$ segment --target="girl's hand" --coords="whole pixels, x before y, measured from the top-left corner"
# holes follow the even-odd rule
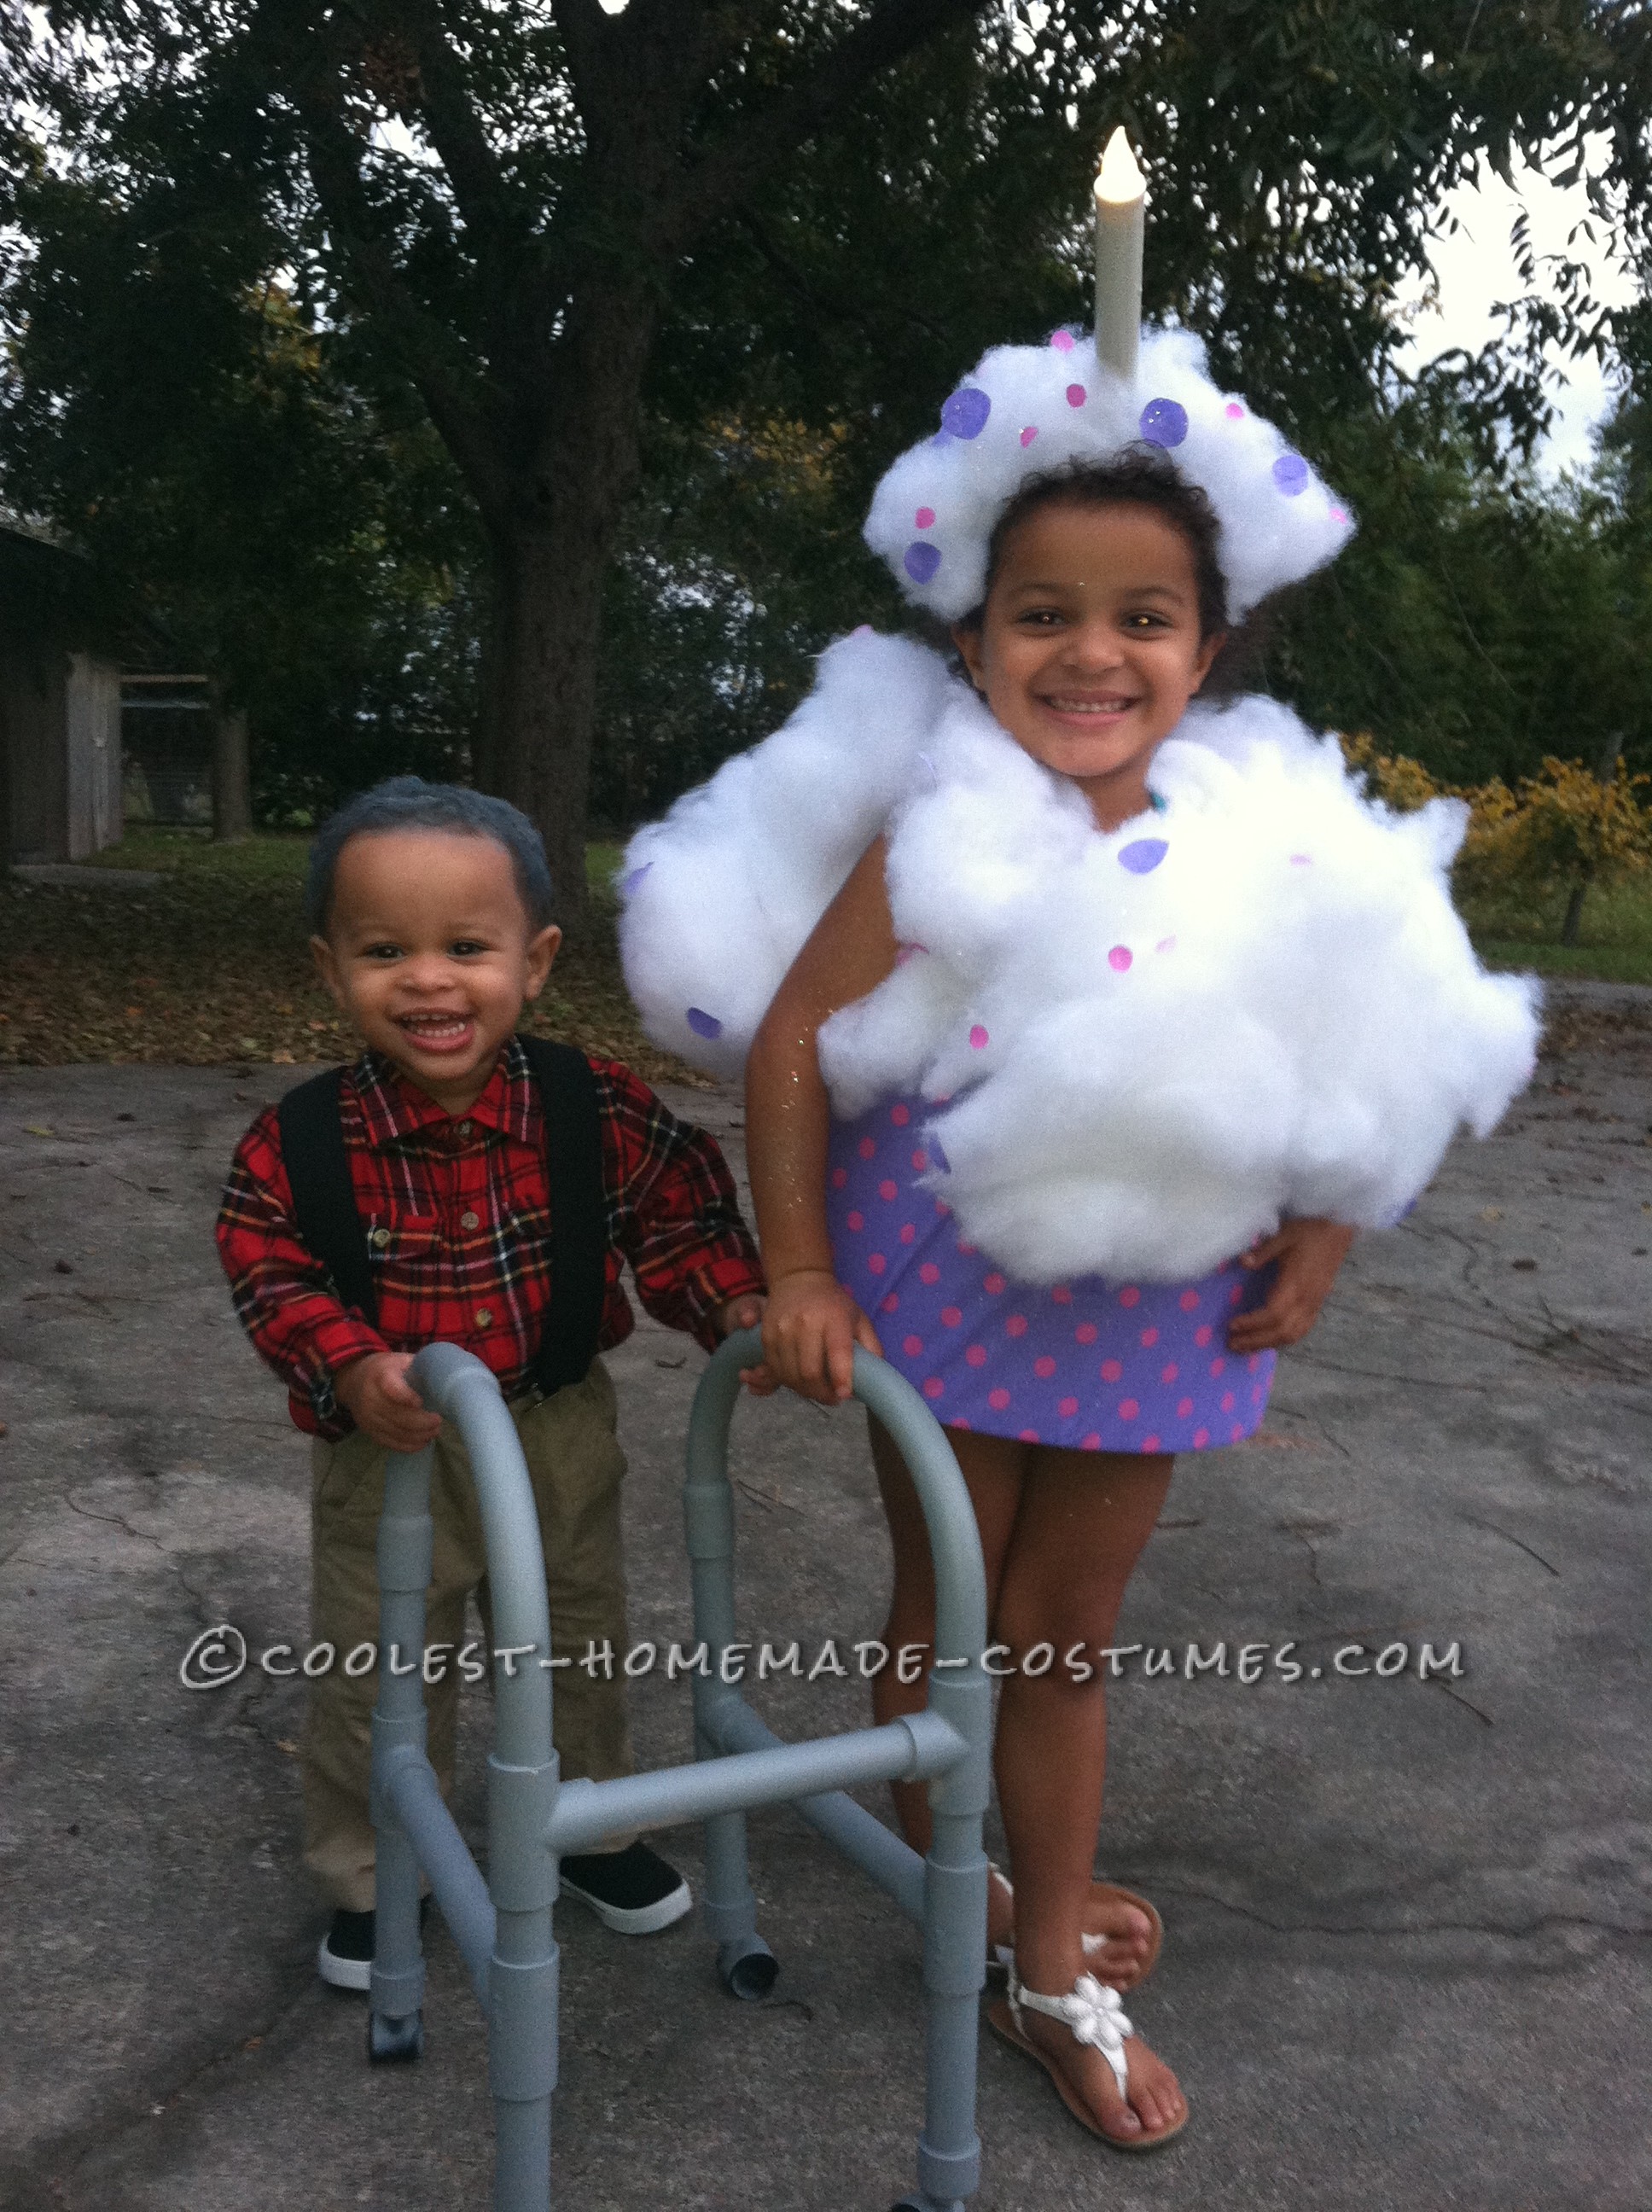
[[[383,1352],[353,1361],[333,1378],[336,1399],[350,1415],[358,1428],[390,1451],[416,1452],[434,1440],[441,1427],[441,1416],[426,1408],[414,1389],[405,1379],[414,1355]]]
[[[713,1317],[719,1334],[723,1339],[737,1332],[756,1327],[761,1322],[768,1301],[764,1294],[751,1293],[724,1304]],[[752,1395],[762,1396],[772,1395],[780,1385],[765,1364],[755,1367],[740,1370],[740,1379]]]
[[[853,1357],[855,1345],[881,1357],[881,1345],[871,1322],[828,1268],[796,1270],[773,1282],[763,1320],[763,1364],[747,1382],[760,1395],[782,1383],[807,1399],[829,1405],[844,1401],[852,1395]]]
[[[1278,1271],[1272,1288],[1262,1306],[1236,1317],[1229,1326],[1227,1347],[1237,1355],[1296,1344],[1312,1329],[1357,1232],[1348,1225],[1322,1218],[1306,1218],[1285,1222],[1274,1236],[1260,1242],[1241,1256],[1241,1264],[1252,1272],[1277,1260]]]

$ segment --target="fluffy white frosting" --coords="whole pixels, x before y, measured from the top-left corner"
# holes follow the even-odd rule
[[[988,542],[999,515],[1023,480],[1074,461],[1108,460],[1131,444],[1157,444],[1210,499],[1221,525],[1218,550],[1232,613],[1241,616],[1267,593],[1304,577],[1333,558],[1355,527],[1345,506],[1274,427],[1208,379],[1201,343],[1186,331],[1145,331],[1136,379],[1129,385],[1098,364],[1092,339],[1060,331],[1048,345],[992,348],[941,409],[941,428],[900,457],[880,480],[864,532],[868,544],[890,566],[908,599],[949,622],[969,613],[984,597]]]
[[[1536,1046],[1535,984],[1482,970],[1450,903],[1446,874],[1467,811],[1446,800],[1400,817],[1362,797],[1335,747],[1266,698],[1192,708],[1155,757],[1149,781],[1162,808],[1102,836],[1078,789],[1032,760],[925,647],[861,633],[827,651],[814,692],[786,726],[631,841],[621,942],[628,981],[653,1038],[714,1074],[736,1075],[783,974],[861,852],[887,829],[891,913],[907,952],[890,978],[822,1029],[819,1059],[838,1115],[850,1118],[895,1091],[920,1093],[936,1105],[924,1138],[938,1164],[930,1176],[970,1240],[1018,1279],[1045,1282],[1091,1272],[1169,1280],[1204,1272],[1290,1214],[1326,1214],[1366,1227],[1392,1223],[1425,1186],[1461,1125],[1485,1134],[1529,1076]]]

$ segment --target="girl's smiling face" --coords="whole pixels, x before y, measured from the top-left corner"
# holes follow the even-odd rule
[[[1148,806],[1145,772],[1153,755],[1198,691],[1224,640],[1221,633],[1202,637],[1195,552],[1183,532],[1154,509],[1139,504],[1090,505],[1055,498],[1033,509],[1011,528],[1003,543],[979,627],[953,632],[970,676],[999,722],[1035,759],[1080,785],[1102,830],[1110,831]]]

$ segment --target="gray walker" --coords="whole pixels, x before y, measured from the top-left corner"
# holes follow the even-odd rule
[[[857,1350],[853,1388],[902,1451],[922,1503],[935,1565],[938,1629],[926,1711],[888,1725],[791,1745],[775,1737],[724,1675],[723,1651],[736,1641],[732,1571],[733,1514],[726,1453],[740,1366],[757,1358],[761,1340],[749,1331],[722,1345],[699,1384],[690,1420],[684,1501],[696,1639],[708,1645],[709,1673],[694,1674],[695,1763],[605,1782],[560,1782],[552,1741],[548,1601],[538,1519],[515,1429],[489,1370],[452,1345],[428,1346],[410,1372],[425,1402],[456,1425],[470,1453],[484,1528],[496,1648],[521,1653],[495,1663],[495,1744],[489,1759],[488,1875],[485,1881],[441,1798],[428,1758],[421,1660],[431,1559],[430,1451],[390,1456],[379,1536],[380,1691],[373,1720],[372,1814],[377,1831],[376,1945],[371,1979],[368,2052],[375,2061],[418,2057],[424,1972],[418,1923],[422,1866],[486,2012],[497,2140],[494,2212],[550,2212],[551,2097],[556,2079],[559,1954],[551,1927],[559,1859],[620,1832],[702,1820],[706,1832],[705,1917],[725,1984],[737,1996],[760,1997],[772,1986],[778,1966],[756,1929],[745,1852],[744,1808],[789,1801],[921,1924],[927,2018],[926,2118],[917,2151],[917,2186],[896,2212],[958,2212],[980,2180],[975,2109],[979,1993],[985,1979],[987,1879],[981,1826],[989,1793],[991,1723],[984,1574],[978,1534],[963,1480],[940,1427],[904,1377]],[[849,1785],[898,1779],[929,1782],[934,1839],[924,1861],[845,1793]]]

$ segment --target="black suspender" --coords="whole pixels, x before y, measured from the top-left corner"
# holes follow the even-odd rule
[[[519,1040],[540,1094],[552,1228],[552,1300],[530,1380],[546,1395],[584,1377],[596,1352],[605,1291],[608,1236],[597,1085],[587,1059],[574,1048],[524,1036]],[[340,1096],[343,1071],[333,1068],[288,1092],[277,1108],[283,1159],[291,1188],[295,1225],[309,1250],[327,1267],[341,1300],[376,1326],[377,1309],[366,1231],[357,1206],[341,1127]]]

